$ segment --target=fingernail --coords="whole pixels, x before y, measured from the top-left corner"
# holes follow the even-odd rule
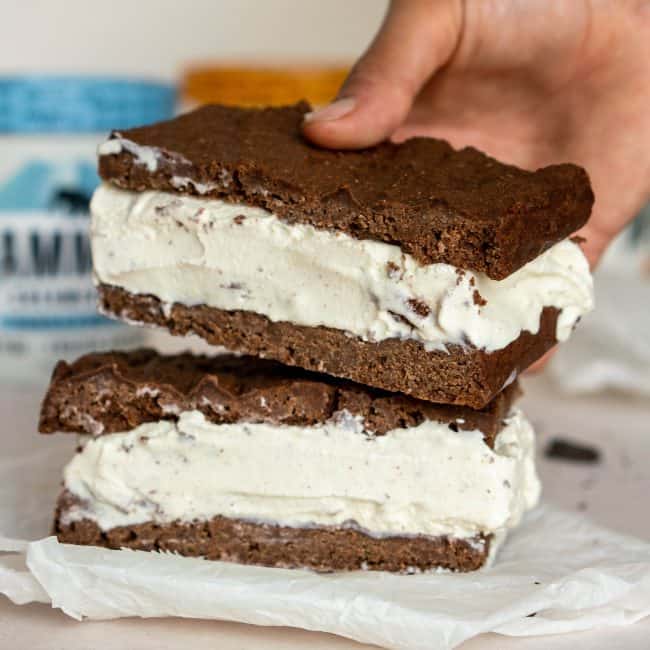
[[[353,97],[345,97],[337,100],[324,107],[304,115],[304,122],[309,123],[331,121],[339,119],[353,111],[356,105],[356,99]]]

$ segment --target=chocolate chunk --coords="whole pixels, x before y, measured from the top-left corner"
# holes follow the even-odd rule
[[[408,299],[407,303],[410,309],[418,315],[424,318],[429,315],[431,310],[427,304],[420,300],[414,299]]]
[[[473,295],[473,300],[474,304],[480,307],[482,307],[486,305],[487,304],[487,300],[483,298],[483,297],[476,288],[475,290],[474,288]]]
[[[574,442],[564,438],[556,437],[551,440],[547,446],[544,453],[545,457],[550,459],[591,464],[600,462],[600,452],[596,447]]]

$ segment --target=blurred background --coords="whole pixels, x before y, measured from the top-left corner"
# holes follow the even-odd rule
[[[87,234],[89,200],[97,183],[95,149],[111,130],[169,118],[175,113],[208,101],[254,104],[287,103],[306,97],[315,103],[325,103],[334,96],[349,66],[368,43],[380,22],[387,3],[379,0],[338,0],[297,2],[290,0],[193,0],[187,3],[164,0],[116,0],[111,2],[26,0],[19,2],[1,0],[3,18],[0,22],[0,382],[44,386],[57,359],[71,359],[93,349],[123,348],[145,344],[168,349],[186,347],[188,342],[110,321],[97,314]]]
[[[185,3],[169,0],[114,0],[110,2],[26,0],[0,0],[3,18],[0,22],[0,381],[44,386],[57,358],[73,358],[89,350],[150,344],[167,349],[185,347],[187,342],[108,321],[96,313],[87,236],[89,198],[97,182],[94,150],[112,128],[123,128],[162,119],[206,101],[254,104],[285,103],[304,97],[319,105],[332,98],[350,65],[363,50],[378,27],[388,2],[381,0],[194,0]],[[570,392],[590,392],[608,388],[650,395],[650,212],[640,216],[611,249],[597,275],[597,308],[553,361],[548,372],[560,387]]]
[[[267,63],[271,60],[287,63],[353,61],[369,41],[379,25],[387,4],[386,0],[192,0],[185,2],[169,0],[114,0],[103,2],[72,0],[53,2],[49,0],[2,0],[3,19],[0,23],[0,71],[5,72],[81,72],[154,76],[176,82],[186,66],[201,60],[246,60]]]

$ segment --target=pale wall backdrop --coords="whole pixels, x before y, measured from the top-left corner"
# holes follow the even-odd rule
[[[0,73],[50,72],[123,73],[173,78],[188,61],[213,58],[279,60],[353,59],[364,49],[381,21],[386,5],[385,0],[0,0]]]

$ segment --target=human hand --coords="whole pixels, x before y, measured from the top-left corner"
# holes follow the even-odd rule
[[[310,115],[304,123],[305,135],[320,146],[348,149],[365,148],[388,138],[400,141],[419,134],[447,139],[456,147],[472,145],[504,161],[531,169],[550,164],[571,161],[582,165],[589,171],[596,196],[593,216],[579,234],[587,239],[582,248],[594,266],[609,242],[650,198],[650,1],[644,0],[393,0],[379,34],[353,70],[334,103]]]

